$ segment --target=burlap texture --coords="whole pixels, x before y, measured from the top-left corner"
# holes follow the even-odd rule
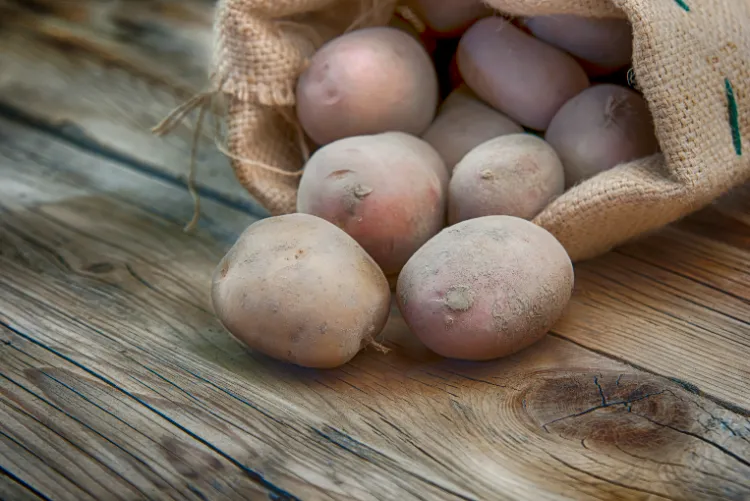
[[[488,4],[503,13],[520,16],[566,13],[596,17],[628,17],[634,28],[633,72],[652,113],[662,153],[613,168],[566,191],[534,220],[561,240],[574,262],[593,257],[637,236],[655,230],[708,204],[729,189],[750,178],[750,162],[746,146],[750,123],[747,102],[750,85],[750,0],[487,0]],[[394,1],[320,0],[221,0],[216,19],[216,55],[213,73],[229,101],[228,134],[233,166],[241,183],[273,214],[293,212],[299,171],[305,158],[293,116],[295,82],[308,58],[319,45],[350,27],[385,24],[394,10]]]

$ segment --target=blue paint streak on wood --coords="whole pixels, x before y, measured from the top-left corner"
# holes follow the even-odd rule
[[[195,440],[201,443],[239,468],[260,485],[272,492],[280,499],[291,501],[301,501],[299,498],[272,483],[264,478],[262,474],[248,467],[207,440],[203,438],[152,406],[147,402],[118,385],[113,381],[69,357],[11,326],[0,320],[0,325],[29,342],[47,351],[68,362],[137,402]]]
[[[738,107],[731,82],[728,78],[725,78],[725,90],[728,104],[729,120],[733,143],[735,151],[738,156],[742,156],[742,143],[739,122],[739,116]]]
[[[120,164],[133,170],[147,175],[181,188],[187,188],[187,183],[177,176],[164,171],[153,165],[138,160],[100,144],[72,126],[60,127],[30,115],[7,103],[0,101],[0,116],[20,123],[48,134],[55,138],[85,151],[89,153]],[[250,200],[245,201],[229,198],[219,191],[210,187],[200,186],[196,188],[201,197],[208,199],[257,218],[263,218],[268,216],[268,212],[257,202]]]
[[[0,475],[4,475],[27,490],[32,493],[36,496],[44,501],[52,501],[51,499],[33,487],[22,479],[17,476],[0,465]]]
[[[5,379],[36,398],[47,405],[56,410],[93,433],[142,464],[151,471],[150,466],[138,457],[126,450],[120,445],[107,437],[89,425],[30,389],[5,374],[0,371],[0,377]],[[145,496],[145,493],[141,489],[126,478],[119,472],[104,462],[99,458],[90,453],[73,441],[53,428],[34,417],[39,422],[54,432],[67,442],[109,470],[115,475],[131,486],[141,494]]]
[[[677,4],[679,6],[684,10],[687,12],[690,12],[690,8],[684,0],[675,0],[675,1]]]

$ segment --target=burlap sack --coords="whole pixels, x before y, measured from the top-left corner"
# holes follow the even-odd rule
[[[750,84],[750,0],[486,0],[489,5],[504,13],[520,16],[565,13],[597,17],[627,17],[634,27],[633,73],[651,109],[662,153],[616,167],[576,186],[554,201],[534,220],[561,240],[574,262],[594,257],[636,236],[655,230],[710,203],[730,188],[750,178],[747,137],[750,132],[748,104]],[[239,181],[273,214],[294,212],[297,183],[305,156],[305,146],[293,116],[295,82],[313,51],[330,38],[352,27],[385,24],[395,8],[394,1],[324,0],[221,0],[217,13],[214,77],[228,101],[228,146]]]

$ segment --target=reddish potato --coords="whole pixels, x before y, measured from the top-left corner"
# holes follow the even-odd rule
[[[453,37],[459,35],[478,19],[492,14],[492,10],[480,0],[409,0],[407,4],[432,32],[442,37]]]
[[[538,38],[563,50],[593,65],[596,70],[596,74],[605,74],[616,70],[630,63],[632,55],[632,31],[630,23],[626,19],[606,18],[596,19],[570,15],[553,15],[529,18],[525,22],[532,34]]]
[[[468,219],[491,215],[510,215],[530,220],[545,208],[552,199],[562,194],[565,186],[564,172],[562,164],[554,149],[543,140],[533,135],[524,133],[502,136],[483,143],[468,153],[456,167],[449,185],[449,223],[453,224]]]
[[[589,86],[588,76],[578,63],[568,54],[526,34],[502,18],[492,17],[480,20],[466,32],[460,41],[457,56],[459,69],[466,84],[481,98],[492,106],[526,127],[536,130],[545,130],[554,115],[565,102]]]
[[[371,257],[346,233],[320,218],[304,214],[293,214],[264,219],[250,226],[221,261],[213,275],[212,300],[217,317],[229,332],[255,350],[277,359],[308,367],[331,368],[346,363],[383,330],[390,311],[390,290],[386,278]]]
[[[546,230],[528,221],[508,216],[488,216],[459,223],[444,230],[417,251],[403,268],[397,283],[397,298],[400,311],[410,328],[428,348],[445,357],[473,360],[487,360],[512,354],[541,339],[562,315],[571,296],[574,279],[572,264],[562,245]]]
[[[552,121],[545,135],[546,141],[556,150],[562,161],[565,171],[566,184],[569,187],[619,164],[647,156],[657,152],[659,148],[651,116],[645,101],[639,94],[627,88],[610,84],[602,84],[593,86],[572,99],[561,108]]]
[[[465,87],[461,87],[450,94],[443,103],[435,120],[424,134],[423,139],[429,143],[439,153],[448,169],[452,171],[455,166],[467,153],[480,144],[495,137],[523,132],[523,128],[501,113],[488,106],[479,100]]]
[[[402,30],[390,27],[374,27],[354,31],[334,39],[323,46],[314,54],[308,67],[300,77],[297,86],[297,115],[305,132],[318,144],[326,144],[341,138],[390,131],[401,131],[417,135],[423,133],[435,115],[438,98],[438,86],[436,72],[428,54],[420,43]]]
[[[412,254],[443,227],[445,218],[447,172],[438,154],[426,142],[399,131],[374,135],[346,138],[323,147],[312,156],[306,166],[300,183],[297,204],[297,211],[316,215],[332,222],[352,236],[375,260],[387,275],[397,273]],[[443,173],[442,180],[439,174],[441,168]]]

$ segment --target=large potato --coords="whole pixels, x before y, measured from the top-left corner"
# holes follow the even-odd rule
[[[468,153],[455,168],[449,187],[449,223],[490,215],[510,215],[530,220],[545,208],[551,200],[564,192],[565,183],[563,166],[554,149],[542,139],[530,134],[521,133],[497,137],[481,144]]]
[[[324,218],[346,231],[373,257],[387,275],[397,273],[412,254],[443,227],[445,219],[447,171],[437,152],[419,138],[401,132],[389,132],[380,134],[342,139],[324,146],[311,157],[306,166],[299,186],[297,210]]]
[[[533,35],[546,42],[562,49],[586,62],[591,63],[596,70],[595,74],[607,73],[618,69],[630,63],[632,55],[632,31],[630,23],[626,19],[606,18],[588,18],[571,15],[551,15],[528,18],[525,23]]]
[[[308,67],[300,77],[296,88],[298,118],[305,132],[318,144],[326,144],[341,138],[390,131],[401,131],[417,135],[422,134],[434,118],[438,100],[438,86],[436,72],[429,56],[422,45],[404,31],[391,27],[374,27],[354,31],[334,39],[321,47],[313,56]]]
[[[416,252],[403,269],[397,282],[397,301],[406,323],[427,347],[445,357],[473,360],[487,360],[512,354],[539,340],[560,319],[571,296],[574,279],[573,267],[562,245],[547,231],[525,220],[508,216],[487,216],[457,224],[442,231]]]
[[[566,183],[569,187],[617,165],[656,153],[659,148],[652,119],[645,100],[637,93],[625,87],[609,84],[594,85],[567,102],[555,116],[545,134],[545,139],[558,153],[565,169]]]
[[[293,214],[264,219],[250,226],[240,237],[217,267],[213,277],[212,300],[216,315],[227,330],[255,350],[277,359],[308,367],[331,368],[346,363],[379,334],[386,323],[390,308],[390,290],[386,278],[371,257],[346,233],[320,218],[304,214]]]
[[[477,19],[491,14],[492,10],[480,0],[408,0],[406,3],[425,24],[430,31],[443,37],[451,37],[459,35]]]
[[[495,137],[523,132],[523,128],[506,116],[483,103],[466,87],[462,86],[454,91],[448,96],[439,109],[438,115],[422,137],[439,153],[448,169],[452,171],[455,166],[467,153],[480,144]]]
[[[588,76],[578,63],[568,54],[528,35],[502,18],[492,17],[480,20],[467,30],[459,44],[457,56],[458,66],[464,81],[477,95],[492,106],[526,127],[536,130],[545,130],[554,115],[565,102],[589,86]]]

